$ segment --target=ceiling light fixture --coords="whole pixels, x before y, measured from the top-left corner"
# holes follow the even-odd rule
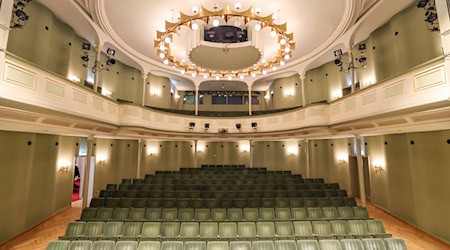
[[[195,14],[197,14],[199,10],[197,6],[193,6],[192,8],[192,12]]]
[[[287,23],[274,22],[279,16],[278,14],[274,20],[273,14],[266,16],[259,16],[262,12],[260,7],[250,8],[246,10],[242,10],[242,4],[236,3],[233,9],[226,5],[221,10],[216,3],[213,11],[201,7],[191,9],[197,14],[192,15],[184,13],[180,13],[172,16],[180,16],[180,19],[172,19],[172,22],[166,21],[164,31],[158,31],[154,45],[157,50],[158,55],[164,54],[163,61],[167,59],[172,66],[176,68],[186,70],[183,72],[195,72],[202,75],[206,74],[209,75],[219,74],[223,76],[228,75],[232,75],[236,76],[245,74],[248,75],[254,75],[251,73],[266,71],[272,68],[276,65],[283,65],[282,61],[290,59],[292,51],[295,50],[294,34],[287,32]],[[181,59],[177,59],[177,56],[170,51],[172,51],[170,47],[181,27],[187,27],[197,31],[200,27],[199,21],[210,20],[213,26],[217,27],[226,22],[234,17],[243,27],[239,26],[241,28],[248,28],[248,25],[254,24],[255,30],[260,30],[265,27],[271,28],[270,37],[278,37],[280,46],[280,53],[274,56],[262,63],[238,70],[221,70],[216,72],[212,69],[208,69],[193,65]],[[240,11],[235,10],[240,9]]]

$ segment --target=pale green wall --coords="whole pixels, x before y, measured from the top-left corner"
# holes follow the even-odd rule
[[[79,139],[75,137],[66,137],[62,136],[0,131],[0,157],[2,161],[0,169],[0,195],[2,199],[0,207],[0,239],[1,243],[33,227],[71,204],[73,180],[73,165],[66,174],[57,170],[57,164],[59,160],[66,160],[72,163],[78,151],[76,144]],[[30,140],[31,145],[27,145]]]
[[[72,28],[59,20],[53,15],[51,11],[34,1],[26,7],[26,12],[30,17],[23,29],[12,29],[9,34],[7,49],[10,52],[28,60],[38,65],[43,68],[53,72],[66,78],[70,75],[74,75],[80,78],[82,83],[86,78],[87,71],[82,67],[80,59],[81,53],[81,44],[83,40],[77,36]]]
[[[289,141],[270,141],[254,142],[253,153],[253,167],[265,167],[271,170],[291,170],[295,174],[302,174],[304,177],[306,174],[306,167],[305,144],[303,140],[291,140]],[[290,155],[288,150],[291,148],[296,149],[295,155]]]
[[[273,83],[273,101],[274,109],[279,109],[291,107],[302,106],[302,97],[301,82],[300,78],[298,74],[292,76],[275,80]],[[287,95],[286,91],[291,91],[292,95],[291,96]]]
[[[385,170],[378,174],[371,168],[371,188],[372,202],[393,214],[429,233],[433,234],[450,243],[450,232],[449,228],[450,222],[450,184],[449,180],[450,174],[450,146],[447,142],[450,138],[450,130],[433,132],[390,135],[364,138],[367,143],[366,150],[372,161],[380,160],[385,162]],[[414,141],[413,146],[410,141]]]
[[[212,95],[205,93],[203,96],[203,104],[199,104],[199,111],[248,111],[248,104],[238,105],[222,105],[212,104]],[[181,91],[179,92],[180,98],[177,103],[179,108],[183,110],[195,110],[195,104],[184,104],[183,99],[185,92]],[[264,99],[264,92],[260,92],[259,99],[259,105],[252,105],[252,111],[256,111],[265,110],[266,105]],[[254,93],[251,95],[256,96]]]
[[[147,106],[165,108],[172,108],[172,104],[173,102],[172,98],[175,98],[175,92],[173,97],[171,94],[171,83],[169,78],[149,74],[147,81],[145,105]],[[153,91],[158,91],[160,95],[155,95]],[[180,99],[182,100],[182,96]]]
[[[94,144],[93,153],[97,158],[102,155],[106,156],[106,160],[105,163],[96,163],[94,177],[94,196],[98,194],[101,189],[105,189],[108,183],[120,183],[123,178],[136,178],[137,174],[138,144],[137,140],[124,140],[102,139],[95,139]]]
[[[365,55],[368,59],[367,67],[358,71],[358,80],[363,88],[368,81],[374,84],[404,73],[410,69],[416,66],[443,55],[441,41],[439,32],[431,32],[427,30],[425,22],[423,20],[423,9],[417,9],[414,4],[392,18],[388,23],[373,32],[365,42],[367,47]],[[350,83],[347,74],[339,72],[333,61],[314,69],[307,71],[305,82],[306,103],[308,104],[323,100],[332,101],[336,99],[333,94],[343,88],[348,87]],[[358,57],[359,53],[355,45],[354,52],[354,56]],[[344,61],[347,57],[347,53],[343,55]]]

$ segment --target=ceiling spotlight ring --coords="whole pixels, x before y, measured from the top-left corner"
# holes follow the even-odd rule
[[[277,66],[283,66],[285,61],[292,57],[292,54],[295,49],[294,34],[287,32],[287,23],[277,24],[273,18],[273,14],[266,16],[261,16],[254,11],[252,7],[243,11],[235,11],[229,6],[225,6],[223,9],[211,11],[202,6],[195,14],[191,15],[180,12],[178,22],[165,21],[165,31],[157,31],[157,36],[154,42],[154,46],[158,55],[159,55],[166,65],[170,63],[174,67],[184,72],[195,72],[195,75],[207,75],[211,76],[219,75],[223,77],[232,75],[237,77],[242,75],[253,76],[257,73],[267,73],[267,70],[272,69]],[[255,67],[253,66],[238,70],[230,71],[226,70],[218,72],[213,70],[207,69],[188,63],[184,60],[177,60],[176,56],[171,53],[170,45],[179,28],[184,26],[194,30],[198,29],[198,22],[202,21],[207,23],[211,20],[216,20],[220,17],[226,21],[234,17],[239,17],[243,19],[245,24],[256,20],[258,26],[257,31],[263,28],[270,27],[272,32],[276,32],[275,37],[278,37],[279,50],[277,54],[273,59],[265,61]]]

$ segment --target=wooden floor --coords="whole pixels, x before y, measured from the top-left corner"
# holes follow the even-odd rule
[[[48,242],[56,240],[60,236],[64,234],[67,224],[79,218],[81,213],[81,201],[78,201],[71,207],[56,215],[29,232],[17,238],[0,248],[1,249],[15,249],[19,250],[41,249],[45,249]],[[393,237],[405,239],[407,246],[409,250],[450,250],[450,245],[446,244],[410,225],[390,215],[382,210],[377,208],[370,204],[367,207],[371,217],[383,220],[387,232],[393,234]]]

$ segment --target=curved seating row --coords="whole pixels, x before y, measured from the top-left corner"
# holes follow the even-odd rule
[[[242,198],[253,199],[273,198],[318,197],[347,197],[347,193],[346,190],[325,189],[323,190],[302,190],[298,191],[292,190],[279,190],[251,191],[247,190],[209,191],[187,190],[182,191],[162,190],[130,190],[118,191],[100,190],[100,197],[114,197],[118,198],[122,197],[131,198],[204,198],[202,199],[213,198],[221,199],[225,198],[232,199]]]
[[[337,183],[326,184],[324,183],[300,183],[293,181],[280,181],[274,182],[262,180],[254,181],[223,180],[219,181],[208,180],[202,181],[197,180],[195,181],[185,181],[181,182],[165,181],[161,180],[160,182],[127,184],[119,184],[119,187],[115,184],[108,184],[105,190],[113,190],[111,191],[120,190],[213,190],[217,191],[224,190],[294,190],[305,190],[328,189],[341,189]]]
[[[346,221],[317,221],[249,222],[165,222],[123,222],[119,221],[105,222],[72,222],[68,225],[64,236],[59,237],[60,240],[108,240],[159,241],[175,240],[186,241],[194,240],[211,241],[229,241],[246,240],[250,241],[263,240],[290,240],[313,239],[376,238],[389,238],[393,236],[386,233],[382,222],[378,220],[350,220]]]
[[[406,250],[406,243],[401,239],[391,239],[393,238],[383,239],[374,238],[372,239],[351,239],[333,240],[329,239],[321,240],[300,240],[294,241],[290,240],[270,241],[230,241],[232,242],[216,241],[205,242],[199,241],[188,241],[184,242],[178,241],[166,241],[162,242],[156,241],[143,241],[139,242],[133,241],[120,241],[116,243],[115,241],[59,241],[51,242],[46,250],[139,250]]]
[[[315,220],[340,220],[363,219],[369,219],[367,209],[363,207],[315,207],[311,208],[250,208],[214,209],[168,208],[163,209],[159,208],[89,208],[83,209],[80,220],[85,221],[95,220],[104,221],[110,220],[131,221],[196,221],[200,222],[211,221],[271,221]]]
[[[346,206],[356,206],[356,200],[352,197],[316,197],[294,198],[236,198],[232,199],[226,198],[210,198],[206,199],[198,198],[119,198],[109,197],[107,198],[93,198],[90,203],[90,207],[119,207],[128,208],[132,207],[141,208],[147,207],[152,208],[172,208],[174,207],[181,208],[244,208],[248,207],[252,208],[267,207],[271,208],[280,207],[324,207],[333,206],[337,207]]]

